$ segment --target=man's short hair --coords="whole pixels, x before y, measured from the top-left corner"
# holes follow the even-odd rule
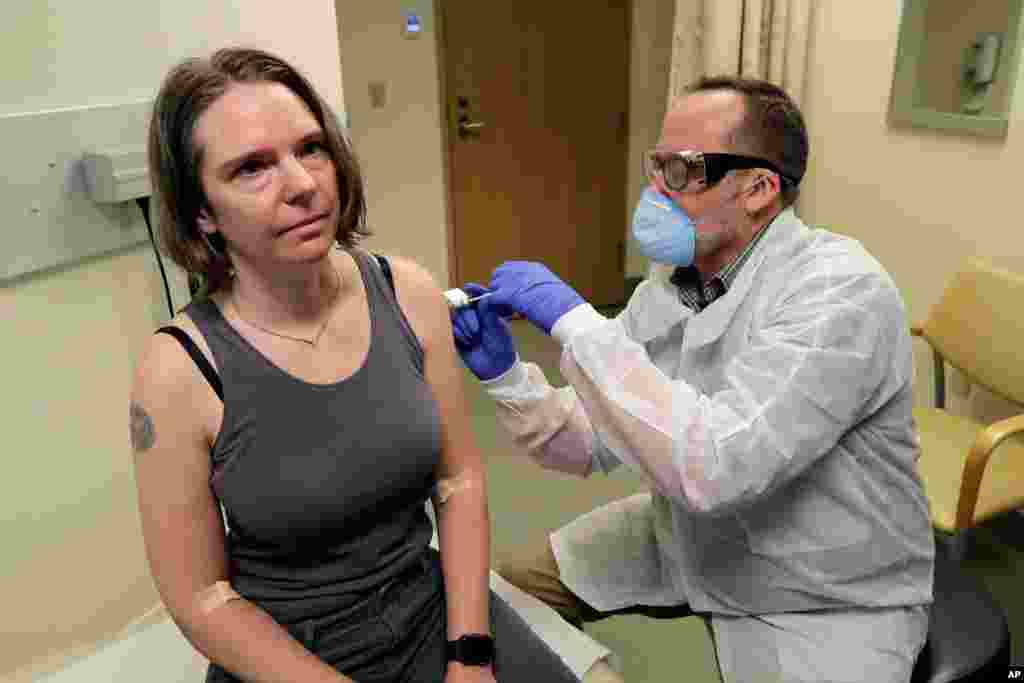
[[[725,76],[703,78],[686,89],[688,93],[694,93],[721,90],[732,91],[742,95],[745,105],[745,115],[733,133],[730,140],[736,152],[765,159],[772,162],[797,183],[781,178],[782,188],[781,195],[785,206],[791,205],[799,195],[799,183],[805,174],[809,149],[808,137],[803,116],[797,106],[783,89],[767,81]]]

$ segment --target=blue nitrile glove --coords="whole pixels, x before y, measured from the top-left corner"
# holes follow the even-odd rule
[[[486,300],[504,316],[508,311],[518,313],[548,334],[559,318],[577,306],[586,303],[578,293],[562,281],[543,264],[523,261],[508,261],[499,266],[492,275],[490,287],[494,294]]]
[[[478,379],[485,381],[501,376],[514,365],[517,359],[517,353],[507,324],[490,304],[493,297],[488,297],[468,306],[451,311],[454,339],[462,360]],[[485,288],[475,283],[470,283],[461,288],[472,298],[488,292]]]

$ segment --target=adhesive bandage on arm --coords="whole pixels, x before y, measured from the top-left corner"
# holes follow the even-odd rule
[[[235,591],[227,581],[217,581],[212,585],[200,591],[196,595],[195,602],[200,613],[205,616],[227,603],[234,600],[239,600],[243,598]]]
[[[461,475],[457,477],[447,478],[438,480],[436,487],[436,493],[439,504],[444,504],[454,494],[463,492],[468,490],[480,488],[480,483],[478,479],[469,475]]]

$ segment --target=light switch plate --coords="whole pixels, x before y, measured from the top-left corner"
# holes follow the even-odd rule
[[[369,95],[371,107],[375,109],[383,108],[386,104],[387,100],[387,85],[385,81],[370,81],[368,84]]]

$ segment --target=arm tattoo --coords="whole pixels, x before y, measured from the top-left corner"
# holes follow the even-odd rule
[[[153,422],[151,418],[139,404],[132,402],[130,406],[130,423],[131,439],[133,448],[138,454],[147,451],[153,444],[155,440],[155,434]]]

